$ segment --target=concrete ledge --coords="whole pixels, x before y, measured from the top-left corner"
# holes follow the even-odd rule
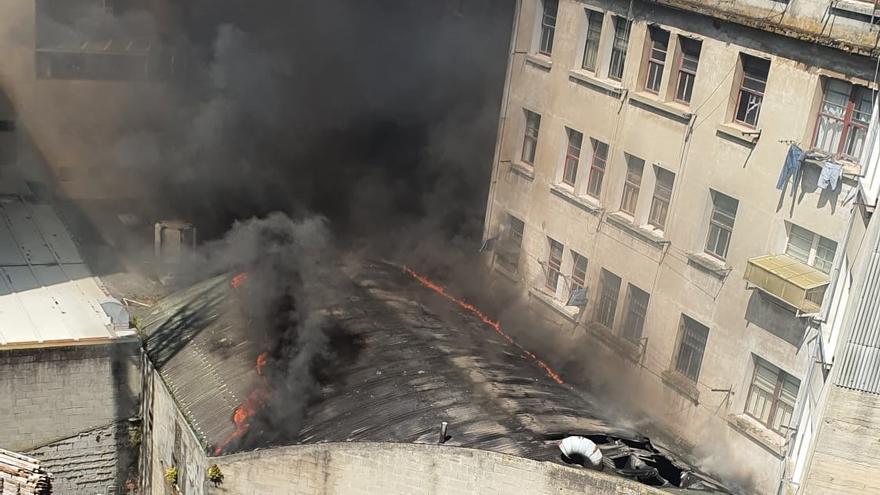
[[[754,146],[757,142],[760,136],[760,129],[749,129],[730,123],[721,123],[716,128],[716,133],[724,137],[726,137],[745,145],[750,146]],[[755,132],[759,134],[746,134],[746,133]]]
[[[603,211],[602,207],[586,198],[579,197],[563,188],[558,185],[551,185],[550,188],[551,193],[563,199],[585,211],[594,214],[598,214]]]
[[[573,309],[570,313],[567,306],[564,306],[559,302],[539,289],[535,288],[531,288],[529,291],[529,295],[534,297],[539,301],[543,303],[560,314],[565,318],[573,322],[577,323],[577,313]]]
[[[704,253],[687,253],[688,264],[697,268],[718,278],[722,279],[728,275],[731,270],[729,267],[719,260],[717,260]]]
[[[518,161],[510,161],[510,170],[514,173],[521,176],[526,179],[530,181],[534,181],[534,166]]]
[[[631,342],[621,337],[600,323],[596,322],[591,322],[587,327],[590,334],[595,336],[603,343],[616,352],[634,363],[638,363],[641,356],[641,350],[639,345]]]
[[[659,248],[670,242],[659,237],[634,224],[631,219],[624,216],[625,214],[618,212],[614,212],[606,216],[606,221],[634,236],[641,240],[645,241],[654,247]]]
[[[730,426],[765,449],[772,454],[780,459],[784,457],[784,452],[785,440],[782,436],[763,425],[756,420],[744,414],[730,414],[727,419]]]
[[[538,68],[549,72],[552,68],[552,60],[548,57],[544,55],[536,54],[527,54],[525,57],[525,62]]]
[[[642,93],[631,92],[629,95],[629,101],[632,105],[643,108],[654,113],[661,115],[681,123],[688,123],[692,117],[692,113],[671,103],[658,100],[655,96]]]
[[[593,89],[607,93],[618,98],[623,94],[623,87],[614,82],[598,78],[593,75],[583,71],[574,69],[569,71],[569,79],[583,84]]]
[[[443,445],[359,442],[355,443],[330,443],[284,447],[213,458],[208,462],[217,463],[224,475],[224,483],[219,487],[207,486],[207,494],[254,493],[295,493],[305,495],[342,495],[372,493],[392,495],[451,494],[464,495],[494,493],[526,493],[540,495],[571,495],[587,493],[598,495],[662,495],[664,491],[610,474],[543,461],[537,461],[500,453]],[[558,455],[558,448],[554,445],[547,445],[547,449]]]
[[[831,3],[831,10],[843,13],[852,14],[848,17],[855,17],[866,22],[870,23],[873,13],[873,3],[864,1],[852,0],[837,0]],[[880,19],[874,18],[875,22]]]
[[[675,371],[668,370],[661,373],[661,380],[671,388],[692,401],[695,405],[699,404],[699,398],[700,394],[696,384],[687,377]]]

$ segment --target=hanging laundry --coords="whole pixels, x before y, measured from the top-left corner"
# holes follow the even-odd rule
[[[797,174],[800,169],[801,163],[804,157],[804,153],[796,144],[791,144],[787,153],[784,164],[779,177],[776,187],[779,191],[783,189],[790,176],[791,177],[797,178]]]
[[[842,172],[842,165],[827,160],[823,165],[817,184],[818,188],[832,190],[837,189],[837,184]]]
[[[577,288],[571,292],[569,299],[566,306],[585,307],[587,303],[587,290],[584,288]]]

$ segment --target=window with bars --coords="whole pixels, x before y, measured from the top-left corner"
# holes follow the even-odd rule
[[[738,206],[737,200],[716,191],[711,191],[712,203],[712,209],[709,221],[709,227],[705,252],[721,260],[725,260],[727,255]]]
[[[522,153],[521,158],[523,162],[530,164],[534,164],[540,127],[541,116],[534,112],[524,109],[526,121]]]
[[[655,167],[655,172],[656,180],[648,222],[651,225],[661,230],[665,228],[665,224],[668,214],[674,182],[674,173],[660,167]]]
[[[631,25],[631,21],[625,18],[614,16],[614,37],[612,43],[608,77],[614,80],[620,81],[623,75]]]
[[[596,308],[595,321],[609,329],[613,329],[617,303],[621,282],[620,278],[606,269],[602,269],[600,279],[600,292]]]
[[[621,210],[631,215],[635,215],[643,172],[644,165],[644,161],[634,156],[627,155],[627,170],[621,204]]]
[[[787,428],[791,421],[800,384],[799,380],[761,358],[755,356],[755,367],[753,377],[745,407],[745,413],[754,418],[769,428],[783,435],[788,433]]]
[[[675,371],[697,383],[708,337],[709,329],[705,326],[685,315],[681,315],[679,343],[675,361]]]
[[[557,289],[561,266],[564,247],[560,242],[548,237],[549,247],[549,253],[546,272],[546,288],[555,293]]]
[[[558,8],[558,0],[542,0],[542,12],[540,30],[539,53],[550,56],[553,48]]]
[[[867,88],[834,79],[826,79],[824,87],[823,100],[818,114],[814,138],[814,147],[821,149],[837,157],[844,157],[857,160],[861,157],[873,108],[872,92]]]
[[[647,62],[645,85],[646,90],[653,93],[659,93],[667,54],[670,32],[656,26],[649,26],[649,36],[646,56]]]
[[[810,265],[825,273],[830,273],[836,252],[837,247],[837,243],[834,241],[795,224],[790,224],[788,240],[785,253],[793,258]]]
[[[596,70],[597,66],[599,47],[604,19],[604,13],[586,9],[587,23],[587,28],[582,67],[585,70],[593,72]]]
[[[605,172],[608,153],[608,145],[595,139],[591,139],[592,151],[592,157],[588,179],[587,190],[587,194],[597,199],[600,197]]]
[[[622,329],[622,337],[634,343],[638,343],[642,336],[649,298],[649,294],[633,285],[628,283],[626,308],[625,316]]]
[[[701,41],[679,35],[678,51],[679,49],[678,68],[678,75],[676,83],[675,100],[687,104],[691,102],[694,84],[701,51]]]
[[[583,134],[574,130],[566,128],[568,140],[566,153],[563,170],[562,182],[570,186],[574,187],[576,182],[579,159],[582,144]]]
[[[497,260],[503,267],[510,271],[515,272],[518,267],[524,231],[524,222],[511,214],[507,214],[507,221],[499,243],[498,249],[496,250]]]
[[[585,288],[586,283],[585,283],[587,267],[587,258],[571,250],[572,259],[571,288],[570,286],[569,298],[577,290]]]
[[[756,127],[763,99],[770,67],[770,61],[741,53],[741,71],[740,86],[736,108],[735,121],[750,127]]]

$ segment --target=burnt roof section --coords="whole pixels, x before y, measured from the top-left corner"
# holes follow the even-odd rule
[[[255,387],[259,379],[255,369],[255,363],[260,350],[253,331],[245,324],[228,276],[218,276],[176,293],[158,302],[142,320],[141,326],[146,334],[145,349],[153,366],[162,378],[204,447],[219,444],[233,432],[232,413]]]

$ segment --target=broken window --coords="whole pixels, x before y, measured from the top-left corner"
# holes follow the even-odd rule
[[[606,166],[608,151],[608,145],[592,138],[591,141],[593,152],[587,187],[587,194],[599,200]]]
[[[602,29],[604,20],[604,13],[586,9],[587,23],[587,28],[582,67],[585,70],[593,72],[596,70]]]
[[[572,265],[571,284],[569,298],[576,291],[584,288],[586,284],[585,283],[587,267],[587,258],[571,250],[573,264]]]
[[[540,127],[541,116],[534,112],[528,110],[524,110],[526,119],[526,126],[524,136],[523,146],[521,158],[523,162],[530,164],[534,163]]]
[[[847,82],[834,79],[827,79],[825,83],[822,102],[817,119],[814,141],[814,147],[821,149],[837,157],[845,157],[857,160],[861,157],[873,108],[872,92],[867,88],[851,84]]]
[[[711,191],[712,203],[712,211],[710,217],[709,228],[705,252],[721,260],[726,260],[733,227],[738,206],[738,201],[735,199],[715,191]]]
[[[609,329],[613,329],[617,303],[621,283],[621,279],[616,275],[605,269],[602,269],[600,279],[600,292],[596,310],[595,321]]]
[[[524,234],[524,222],[511,214],[507,214],[506,224],[503,228],[498,248],[496,251],[496,258],[499,264],[500,264],[509,271],[515,272],[518,267],[523,236]]]
[[[837,244],[836,242],[823,236],[814,233],[804,228],[794,224],[790,224],[788,240],[785,253],[786,254],[804,263],[812,266],[825,273],[830,273],[836,252]]]
[[[705,326],[685,315],[682,316],[680,327],[679,343],[675,361],[675,371],[695,382],[698,380],[709,331],[708,327]]]
[[[678,78],[676,83],[675,100],[686,104],[690,103],[692,97],[694,84],[701,51],[701,41],[679,35],[679,41]]]
[[[667,54],[669,38],[669,31],[660,28],[656,26],[649,26],[649,42],[647,48],[647,65],[645,85],[645,89],[653,93],[659,93]]]
[[[577,131],[567,128],[568,144],[564,164],[562,182],[570,186],[575,187],[579,159],[582,144],[583,134]]]
[[[614,31],[609,68],[609,78],[615,80],[620,81],[623,75],[631,25],[631,21],[625,18],[614,16]]]
[[[549,254],[546,273],[546,288],[555,293],[557,289],[561,266],[564,247],[560,242],[548,237],[549,245]]]
[[[759,357],[755,356],[755,367],[752,382],[750,387],[745,409],[746,414],[756,419],[769,428],[783,435],[787,433],[786,428],[791,420],[800,384],[799,380]]]
[[[648,293],[631,284],[628,284],[626,307],[626,311],[622,329],[622,336],[626,339],[634,343],[638,343],[642,336],[649,298]]]
[[[651,225],[659,229],[664,229],[670,205],[675,174],[667,170],[660,167],[655,167],[656,180],[648,222]]]
[[[627,171],[621,203],[621,210],[631,215],[635,214],[643,171],[644,161],[634,156],[627,155]]]
[[[770,67],[770,61],[741,53],[741,77],[735,116],[735,121],[750,127],[756,127],[759,116]]]
[[[540,36],[539,53],[550,56],[552,52],[555,34],[558,6],[558,0],[542,0],[542,13],[540,29]]]

